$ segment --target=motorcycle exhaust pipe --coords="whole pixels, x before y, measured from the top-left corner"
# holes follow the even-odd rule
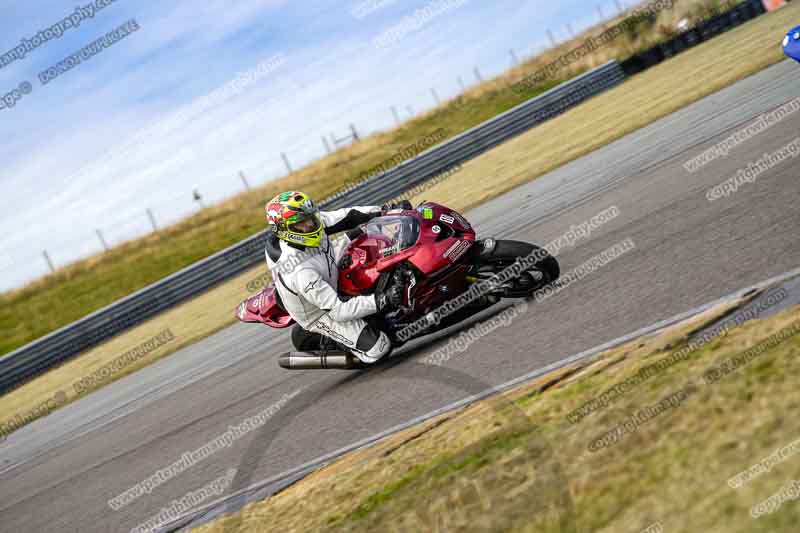
[[[329,369],[362,369],[368,366],[355,356],[348,352],[340,351],[331,351],[326,353],[316,352],[290,352],[283,354],[279,357],[279,364],[281,368],[292,370]]]

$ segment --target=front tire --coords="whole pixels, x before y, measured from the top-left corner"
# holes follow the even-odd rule
[[[501,296],[510,298],[527,297],[537,290],[556,281],[560,275],[560,267],[558,261],[541,247],[527,242],[511,240],[496,240],[492,251],[480,254],[477,260],[477,273],[479,278],[489,279],[513,264],[519,259],[535,253],[542,254],[542,258],[519,277],[510,281],[501,288]],[[538,271],[543,275],[542,279],[537,281],[528,271]]]

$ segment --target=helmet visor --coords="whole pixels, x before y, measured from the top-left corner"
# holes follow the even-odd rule
[[[320,218],[315,214],[299,213],[294,218],[296,219],[287,225],[289,230],[290,231],[299,235],[315,233],[321,226]]]

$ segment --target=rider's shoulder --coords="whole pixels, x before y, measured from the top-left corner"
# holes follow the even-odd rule
[[[284,255],[285,255],[281,246],[281,241],[274,232],[268,231],[265,236],[265,251],[268,258],[274,263],[278,263]]]

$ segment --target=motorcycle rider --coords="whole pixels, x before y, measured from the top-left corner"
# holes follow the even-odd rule
[[[382,293],[345,299],[337,293],[339,259],[350,238],[331,240],[329,235],[354,229],[394,207],[362,206],[321,212],[309,196],[302,192],[288,191],[273,198],[265,207],[269,229],[265,254],[281,304],[297,323],[292,330],[292,343],[298,351],[309,352],[319,350],[344,349],[355,355],[363,364],[373,364],[389,353],[393,346],[387,335],[365,319],[381,311],[395,309],[402,304],[402,286],[389,286]]]

